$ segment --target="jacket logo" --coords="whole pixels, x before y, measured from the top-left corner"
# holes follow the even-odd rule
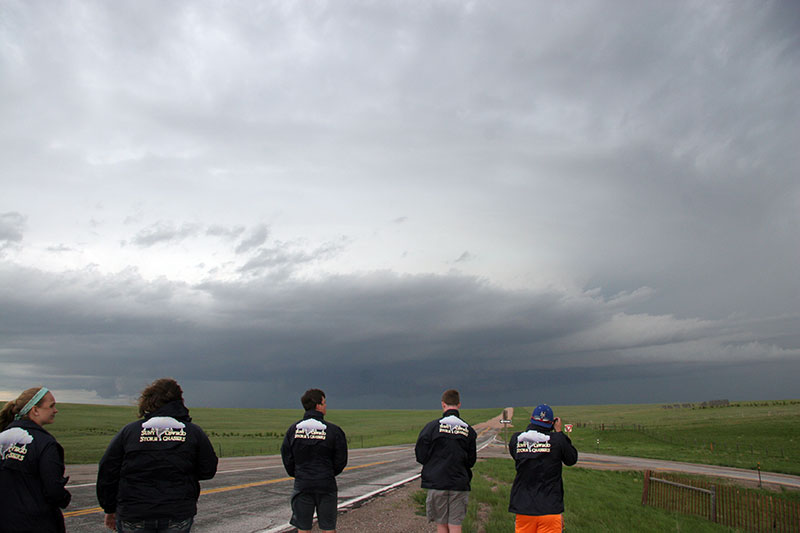
[[[142,424],[142,430],[140,434],[140,442],[184,442],[186,439],[185,424],[171,417],[153,417]]]
[[[310,418],[300,422],[296,425],[295,438],[307,439],[324,440],[326,437],[326,430],[327,426],[323,423],[312,418]]]
[[[453,415],[448,416],[439,420],[439,433],[458,435],[468,437],[468,424],[459,418]]]
[[[517,453],[548,453],[551,451],[550,436],[533,430],[529,430],[519,435],[517,441]]]
[[[0,433],[0,460],[11,459],[22,461],[25,459],[27,452],[27,445],[33,442],[33,437],[25,430],[21,428],[12,428]]]

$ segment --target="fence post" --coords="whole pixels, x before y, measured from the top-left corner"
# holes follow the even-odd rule
[[[715,523],[717,522],[716,503],[716,485],[711,485],[710,489],[711,491],[711,521]]]
[[[644,506],[647,504],[649,489],[651,471],[646,469],[644,479],[643,486],[642,505]]]

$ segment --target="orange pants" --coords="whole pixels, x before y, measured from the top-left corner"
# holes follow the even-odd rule
[[[551,515],[533,516],[516,514],[515,533],[561,533],[563,529],[563,524],[562,515]]]

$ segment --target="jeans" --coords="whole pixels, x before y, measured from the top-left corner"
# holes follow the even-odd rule
[[[134,521],[117,518],[116,525],[118,533],[186,533],[190,532],[193,522],[193,517],[181,520],[165,519],[135,520]]]

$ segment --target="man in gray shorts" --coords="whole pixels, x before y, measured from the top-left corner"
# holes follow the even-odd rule
[[[427,424],[420,433],[415,448],[416,460],[423,465],[421,487],[428,489],[426,507],[428,519],[437,524],[437,533],[461,533],[461,525],[466,513],[472,475],[471,469],[475,464],[477,456],[476,444],[477,436],[476,431],[459,417],[460,397],[458,390],[451,389],[444,392],[441,404],[444,416]]]

